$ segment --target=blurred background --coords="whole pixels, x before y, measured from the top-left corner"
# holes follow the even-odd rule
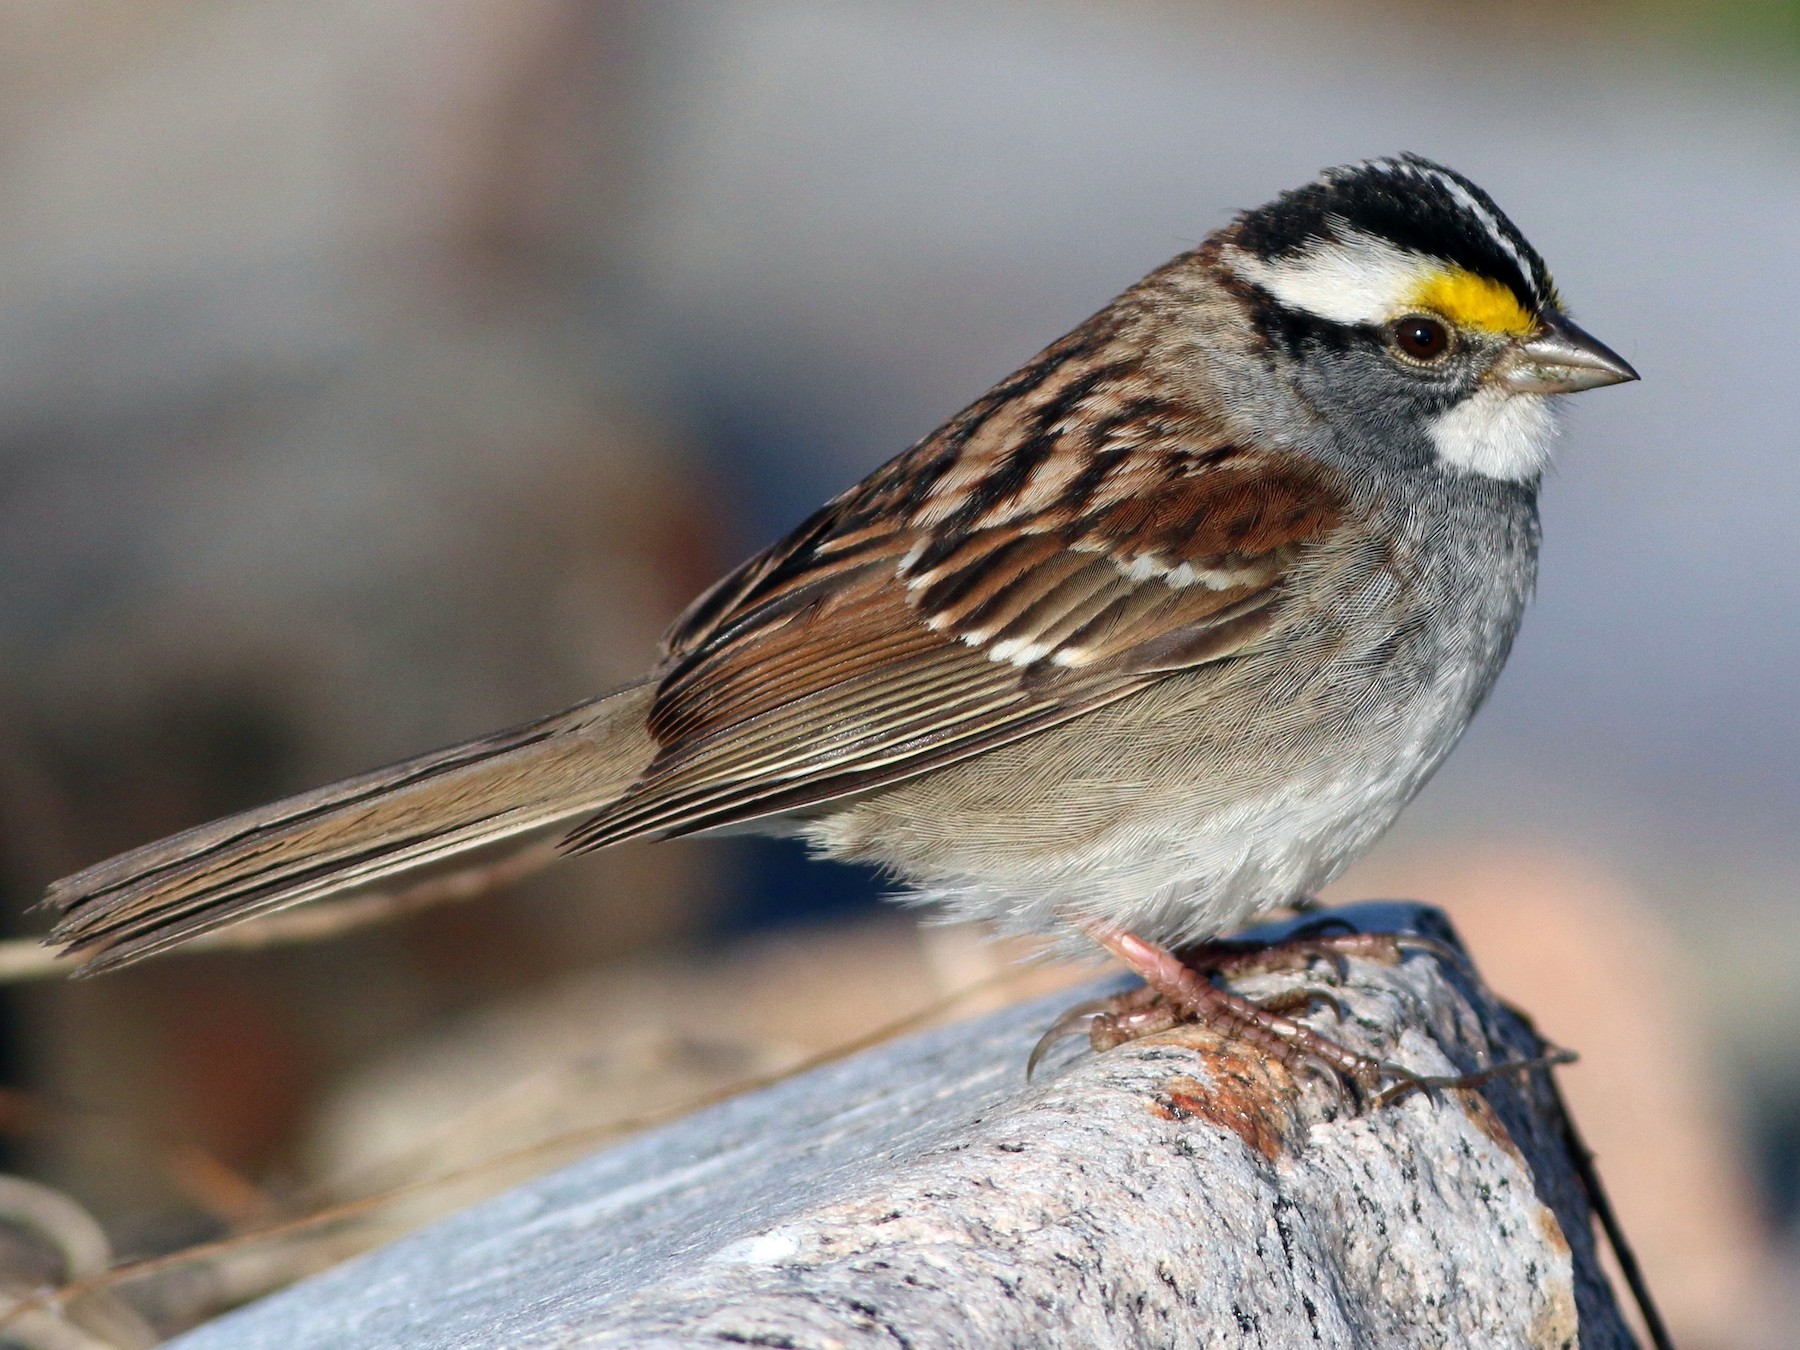
[[[1449,907],[1491,980],[1585,1058],[1565,1079],[1683,1346],[1782,1346],[1800,1306],[1800,631],[1800,381],[1800,3],[1790,0],[1471,4],[1217,0],[0,0],[0,913],[20,937],[44,882],[104,855],[242,806],[572,702],[639,672],[677,608],[719,571],[932,427],[1151,267],[1324,165],[1410,148],[1453,164],[1487,187],[1547,256],[1578,318],[1644,371],[1643,384],[1580,400],[1547,498],[1541,593],[1500,689],[1459,752],[1394,833],[1334,894],[1417,896]],[[173,958],[85,984],[49,980],[0,988],[0,1169],[26,1177],[0,1245],[0,1288],[30,1288],[536,1146],[534,1153],[331,1228],[185,1263],[75,1304],[82,1345],[143,1345],[653,1113],[828,1047],[1005,966],[1007,953],[880,908],[874,879],[770,843],[631,847],[327,942]]]

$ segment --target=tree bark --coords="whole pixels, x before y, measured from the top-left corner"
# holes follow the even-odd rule
[[[1293,1072],[1196,1029],[1169,1033],[1096,1055],[1071,1042],[1025,1082],[1026,1054],[1067,996],[892,1044],[648,1133],[191,1333],[175,1343],[186,1350],[345,1350],[349,1347],[793,1347],[797,1350],[980,1347],[1628,1347],[1634,1344],[1597,1263],[1591,1218],[1553,1095],[1536,1072],[1359,1110],[1328,1076]],[[1251,995],[1332,982],[1308,1022],[1341,1043],[1430,1075],[1464,1073],[1540,1053],[1535,1035],[1464,970],[1418,951],[1395,963],[1358,959],[1239,983]],[[1455,943],[1442,914],[1416,905],[1363,905],[1333,912],[1365,931],[1420,934]]]

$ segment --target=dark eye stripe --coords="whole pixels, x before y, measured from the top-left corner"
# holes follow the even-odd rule
[[[1372,325],[1340,323],[1301,309],[1287,307],[1259,287],[1252,290],[1251,319],[1262,337],[1291,356],[1317,350],[1342,351],[1358,345],[1377,344],[1382,340],[1381,331]]]

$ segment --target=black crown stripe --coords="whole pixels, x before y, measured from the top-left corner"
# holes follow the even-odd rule
[[[1487,193],[1462,175],[1417,156],[1407,155],[1326,170],[1318,179],[1238,218],[1236,245],[1271,262],[1342,237],[1347,229],[1377,236],[1406,251],[1440,259],[1506,285],[1530,313],[1555,304],[1555,289],[1542,259]],[[1476,211],[1457,197],[1453,184],[1480,208]]]

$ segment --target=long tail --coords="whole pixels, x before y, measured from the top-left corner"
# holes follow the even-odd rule
[[[587,816],[619,796],[649,763],[655,748],[643,726],[653,684],[640,683],[537,721],[431,753],[205,825],[115,857],[52,884],[43,904],[61,915],[47,939],[86,959],[83,972],[124,964],[240,919],[387,879],[499,841],[524,842],[548,827]]]

